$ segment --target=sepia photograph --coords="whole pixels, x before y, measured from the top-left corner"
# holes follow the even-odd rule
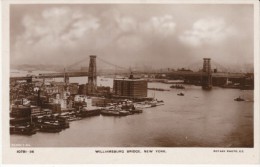
[[[255,64],[256,56],[255,24],[256,6],[254,2],[248,3],[214,3],[149,3],[148,1],[135,3],[36,3],[19,3],[8,4],[9,48],[8,64],[7,83],[8,101],[6,115],[8,141],[7,148],[12,149],[26,148],[29,153],[33,153],[33,149],[85,148],[95,149],[95,153],[120,153],[120,148],[138,148],[142,154],[142,148],[160,149],[161,154],[166,154],[166,149],[208,148],[213,149],[217,148],[228,149],[236,148],[238,152],[245,149],[255,149],[259,134],[255,134],[256,122],[259,126],[259,115],[255,113],[258,106],[256,99],[258,86],[255,81],[258,68]]]

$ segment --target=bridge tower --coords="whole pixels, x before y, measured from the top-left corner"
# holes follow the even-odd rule
[[[202,86],[203,89],[210,90],[212,87],[212,80],[211,65],[210,58],[204,58],[203,61],[204,59],[203,64],[203,71],[202,78],[201,82]]]
[[[96,67],[97,69],[96,64],[96,55],[90,55],[89,70],[88,83],[87,87],[88,91],[87,90],[88,94],[92,94],[96,92],[97,88],[97,71]]]
[[[64,69],[64,82],[67,86],[69,83],[69,77],[67,73],[66,72],[65,67]]]

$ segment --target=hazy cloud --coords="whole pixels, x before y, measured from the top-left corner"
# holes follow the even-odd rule
[[[232,27],[227,25],[224,19],[216,18],[212,19],[214,18],[208,19],[210,18],[206,19],[200,19],[195,22],[192,27],[192,29],[184,31],[184,33],[179,37],[182,42],[193,46],[198,46],[205,43],[210,44],[218,44],[227,38],[231,35],[235,35],[236,33],[236,29]]]
[[[251,5],[150,5],[124,5],[120,4],[102,5],[93,4],[91,5],[11,5],[11,64],[58,64],[69,65],[91,54],[95,54],[102,58],[123,66],[132,66],[141,65],[147,67],[184,67],[195,62],[202,62],[202,57],[209,57],[220,63],[230,62],[232,64],[235,57],[240,57],[235,64],[253,63],[253,9]]]

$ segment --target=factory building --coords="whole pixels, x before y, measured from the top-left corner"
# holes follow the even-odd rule
[[[122,96],[134,98],[145,97],[147,97],[147,82],[146,80],[133,78],[132,74],[129,79],[115,79],[113,85],[114,94],[118,96]]]

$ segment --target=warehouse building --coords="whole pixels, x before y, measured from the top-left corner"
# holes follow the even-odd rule
[[[118,96],[130,97],[132,98],[147,97],[147,85],[148,85],[146,80],[133,78],[132,74],[130,77],[131,78],[123,79],[115,79],[113,85],[114,94]]]

